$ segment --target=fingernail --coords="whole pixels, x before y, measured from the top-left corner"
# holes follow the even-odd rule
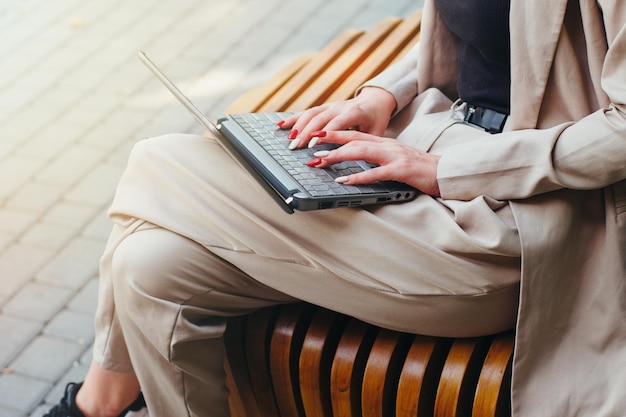
[[[313,137],[316,137],[321,138],[326,137],[327,133],[326,131],[322,130],[314,132],[310,135]]]
[[[337,177],[335,180],[335,182],[340,183],[344,183],[348,181],[348,176],[340,176],[342,177]]]
[[[291,141],[288,147],[291,150],[295,149],[300,145],[301,141],[300,139],[293,139],[295,140]]]
[[[321,150],[323,151],[318,151],[313,154],[316,157],[321,157],[321,158],[325,157],[329,155],[330,151],[326,150]]]
[[[320,139],[316,137],[315,137],[311,139],[308,145],[309,148],[312,148],[316,146],[320,141]]]
[[[292,129],[289,134],[288,137],[288,139],[292,140],[296,138],[299,132],[297,129]]]
[[[277,126],[275,127],[282,128],[282,126],[283,126],[285,122],[284,120],[282,120],[278,121],[275,125]]]
[[[322,162],[322,159],[320,158],[315,158],[307,163],[306,165],[310,167],[314,167],[318,165]]]

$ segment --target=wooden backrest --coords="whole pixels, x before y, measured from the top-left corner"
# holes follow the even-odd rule
[[[428,337],[384,330],[334,312],[303,303],[265,309],[230,321],[225,339],[227,356],[226,366],[232,417],[386,417],[393,416],[482,417],[510,417],[510,382],[514,335],[510,332],[481,338],[457,339]],[[405,19],[387,18],[367,31],[346,30],[320,51],[301,56],[262,85],[244,94],[228,107],[226,113],[300,110],[326,102],[349,98],[357,87],[395,61],[418,40],[422,13],[417,11]]]
[[[302,110],[326,102],[349,98],[354,92],[356,88],[391,64],[418,40],[421,21],[421,10],[404,19],[393,17],[386,18],[367,31],[352,29],[344,31],[320,51],[303,55],[287,66],[266,82],[242,95],[226,109],[225,113]]]

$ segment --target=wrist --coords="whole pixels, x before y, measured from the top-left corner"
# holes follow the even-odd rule
[[[388,91],[380,87],[372,86],[365,86],[358,91],[357,94],[358,97],[368,102],[376,103],[378,107],[391,117],[397,107],[397,103],[394,95]]]

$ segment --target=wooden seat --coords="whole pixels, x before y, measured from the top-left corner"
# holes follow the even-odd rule
[[[248,316],[230,320],[226,338],[231,408],[235,417],[279,416],[300,417],[410,417],[434,416],[441,417],[510,417],[510,381],[514,334],[510,332],[477,338],[442,338],[413,335],[379,328],[340,314],[304,303],[262,309]]]
[[[225,339],[227,356],[226,366],[231,409],[233,417],[390,417],[427,417],[509,417],[511,366],[514,336],[512,332],[478,338],[456,339],[429,337],[385,330],[337,313],[304,303],[261,309],[249,316],[230,319]],[[326,102],[349,98],[358,86],[394,62],[419,39],[421,12],[417,11],[405,19],[388,17],[368,30],[346,30],[320,51],[301,56],[265,83],[241,96],[227,109],[226,113],[299,110]]]

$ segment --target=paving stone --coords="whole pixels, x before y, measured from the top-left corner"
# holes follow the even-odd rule
[[[69,289],[49,285],[40,283],[28,283],[19,290],[4,306],[4,312],[20,317],[30,319],[42,323],[49,321],[58,313],[71,297],[73,292]]]
[[[92,167],[102,158],[102,154],[94,149],[80,145],[73,145],[73,146],[48,163],[47,166],[38,173],[36,178],[41,182],[48,184],[57,184],[67,186],[75,182],[89,172]]]
[[[18,236],[37,220],[37,215],[31,212],[23,211],[25,210],[11,209],[3,206],[0,210],[0,230],[8,232],[15,236]]]
[[[154,1],[150,0],[142,2],[138,1],[118,3],[118,7],[109,7],[107,13],[96,19],[92,19],[88,27],[88,37],[95,42],[103,43],[111,41],[113,37],[127,34],[126,29],[132,26],[134,22],[143,17],[147,14],[150,8],[154,6]]]
[[[0,253],[0,294],[9,296],[13,294],[20,288],[30,281],[37,273],[53,256],[53,252],[49,249],[41,247],[27,245],[20,243],[12,244]]]
[[[20,239],[20,242],[34,246],[40,246],[54,251],[58,251],[63,247],[74,237],[79,233],[71,227],[43,223],[39,223],[34,225],[27,231],[23,235]]]
[[[53,317],[43,330],[43,334],[55,338],[65,339],[82,346],[86,346],[92,342],[94,334],[94,330],[93,315],[69,310],[65,309]]]
[[[10,131],[10,127],[5,127],[11,116],[7,114],[12,111],[7,107],[0,106],[0,123],[3,127],[2,129],[3,139],[0,143],[0,160],[7,158],[21,145],[23,139],[21,127],[18,131]],[[12,129],[16,129],[14,125]]]
[[[11,181],[4,181],[0,182],[0,198],[8,198],[12,197],[14,193],[18,192],[23,185],[29,178],[33,177],[36,173],[43,165],[45,161],[38,159],[34,159],[26,157],[13,157],[3,160],[0,164],[0,178],[11,178]]]
[[[64,394],[66,385],[70,382],[74,382],[74,383],[83,381],[91,362],[91,347],[88,347],[81,357],[78,360],[74,361],[69,369],[55,384],[46,395],[43,401],[36,410],[32,413],[33,417],[39,417],[49,410],[53,406],[58,403]]]
[[[77,141],[71,146],[77,146],[81,139],[106,118],[109,113],[119,108],[122,104],[125,97],[114,94],[105,95],[93,92],[91,89],[86,95],[81,98],[78,103],[56,118],[56,123],[63,126],[71,126],[77,129],[78,133],[75,137]]]
[[[66,195],[66,200],[71,202],[91,204],[102,206],[112,199],[115,188],[123,171],[119,166],[115,166],[108,164],[99,164],[92,169],[83,179],[69,190]]]
[[[18,410],[15,410],[0,406],[0,416],[5,417],[23,417],[24,413]]]
[[[85,367],[85,369],[89,367],[93,360],[93,346],[89,346],[88,348],[74,365],[76,367]]]
[[[30,136],[17,151],[17,155],[26,158],[32,158],[35,160],[45,160],[46,162],[70,148],[80,137],[84,132],[85,128],[80,126],[61,125],[56,123],[55,121],[51,121],[43,132]],[[40,104],[27,110],[35,114],[39,113],[50,113],[49,107],[54,105],[50,104],[43,109]],[[52,117],[54,119],[58,118],[63,112],[58,110]],[[54,101],[54,98],[49,99]]]
[[[7,207],[32,211],[36,213],[43,213],[49,207],[61,199],[63,194],[67,187],[60,186],[53,184],[47,184],[34,181],[30,181],[22,186],[6,203]]]
[[[4,369],[17,354],[43,327],[41,323],[23,318],[11,316],[5,313],[0,314],[0,335],[2,335],[0,342],[0,369]]]
[[[71,382],[77,383],[83,381],[88,370],[91,361],[85,362],[75,361],[66,373],[59,379],[55,385],[45,397],[45,401],[50,404],[56,404],[63,395],[67,384]]]
[[[148,109],[132,108],[127,105],[130,97],[120,108],[106,115],[102,121],[87,132],[80,139],[80,143],[84,144],[99,150],[105,155],[115,151],[120,146],[128,142],[136,142],[139,138],[136,132],[139,128],[149,123],[154,117],[154,112]]]
[[[0,406],[12,410],[16,410],[22,413],[27,412],[36,407],[50,387],[53,385],[49,382],[15,373],[12,374],[0,375]]]
[[[4,250],[8,247],[13,243],[15,242],[15,237],[14,235],[7,232],[4,232],[0,231],[0,252]],[[1,304],[2,297],[0,293],[0,306]]]
[[[29,417],[40,417],[46,414],[52,407],[53,406],[57,404],[62,397],[58,397],[54,403],[43,403],[33,410]]]
[[[67,306],[70,310],[92,316],[94,315],[96,310],[98,297],[99,281],[99,277],[94,277],[87,282],[69,302]],[[92,326],[93,324],[93,318],[92,321]]]
[[[83,228],[82,234],[84,237],[104,241],[108,240],[111,231],[113,226],[113,221],[107,216],[108,206],[107,208],[99,211],[92,217],[90,222]]]
[[[108,156],[107,163],[117,166],[121,173],[125,170],[131,151],[137,141],[128,141],[120,144],[114,152]],[[149,124],[146,125],[146,130],[144,131],[144,127],[139,128],[134,132],[136,137],[139,139],[145,139],[151,136],[146,133],[153,131],[148,129]],[[107,200],[106,204],[107,208],[110,204],[110,200]],[[162,134],[166,132],[160,132],[157,134]]]
[[[92,277],[97,274],[99,262],[101,256],[104,248],[104,242],[87,238],[79,237],[73,241],[40,270],[36,277],[38,282],[76,289],[81,287]]]
[[[35,100],[37,96],[38,88],[24,89],[24,86],[19,84],[16,82],[9,87],[4,90],[2,96],[0,96],[0,106],[8,108],[12,108],[21,107],[27,105],[31,103]]]
[[[40,132],[39,137],[50,137],[48,131],[59,117],[66,112],[87,94],[88,91],[80,88],[60,88],[56,86],[42,93],[27,109],[33,115],[39,115],[51,117],[52,121],[44,131]],[[67,77],[72,76],[72,74],[66,74]]]
[[[79,228],[81,229],[90,222],[99,210],[96,208],[82,204],[63,201],[60,201],[49,207],[43,215],[42,222],[47,224],[70,228]]]
[[[2,122],[2,127],[3,137],[9,138],[8,146],[13,150],[18,148],[33,137],[39,135],[44,127],[50,123],[51,117],[38,115],[36,117],[28,111],[26,106],[21,107],[10,107],[5,114],[9,116]],[[13,155],[7,162],[16,158]],[[2,147],[5,146],[4,141],[2,141]],[[43,121],[38,118],[43,116]],[[14,169],[8,172],[16,172]],[[20,165],[16,166],[19,170]]]
[[[125,99],[132,96],[136,92],[138,88],[149,80],[153,80],[153,75],[141,64],[137,57],[136,51],[142,48],[139,44],[128,51],[118,52],[126,57],[123,63],[115,68],[103,81],[96,86],[92,86],[92,93],[95,97],[94,102],[102,105],[112,101],[112,99]],[[101,116],[106,117],[112,112],[119,108],[119,105],[116,109],[112,108],[108,111],[99,113]]]
[[[47,336],[39,336],[30,343],[21,353],[9,367],[17,374],[39,379],[44,381],[53,382],[61,378],[84,351],[86,346],[60,339]]]

